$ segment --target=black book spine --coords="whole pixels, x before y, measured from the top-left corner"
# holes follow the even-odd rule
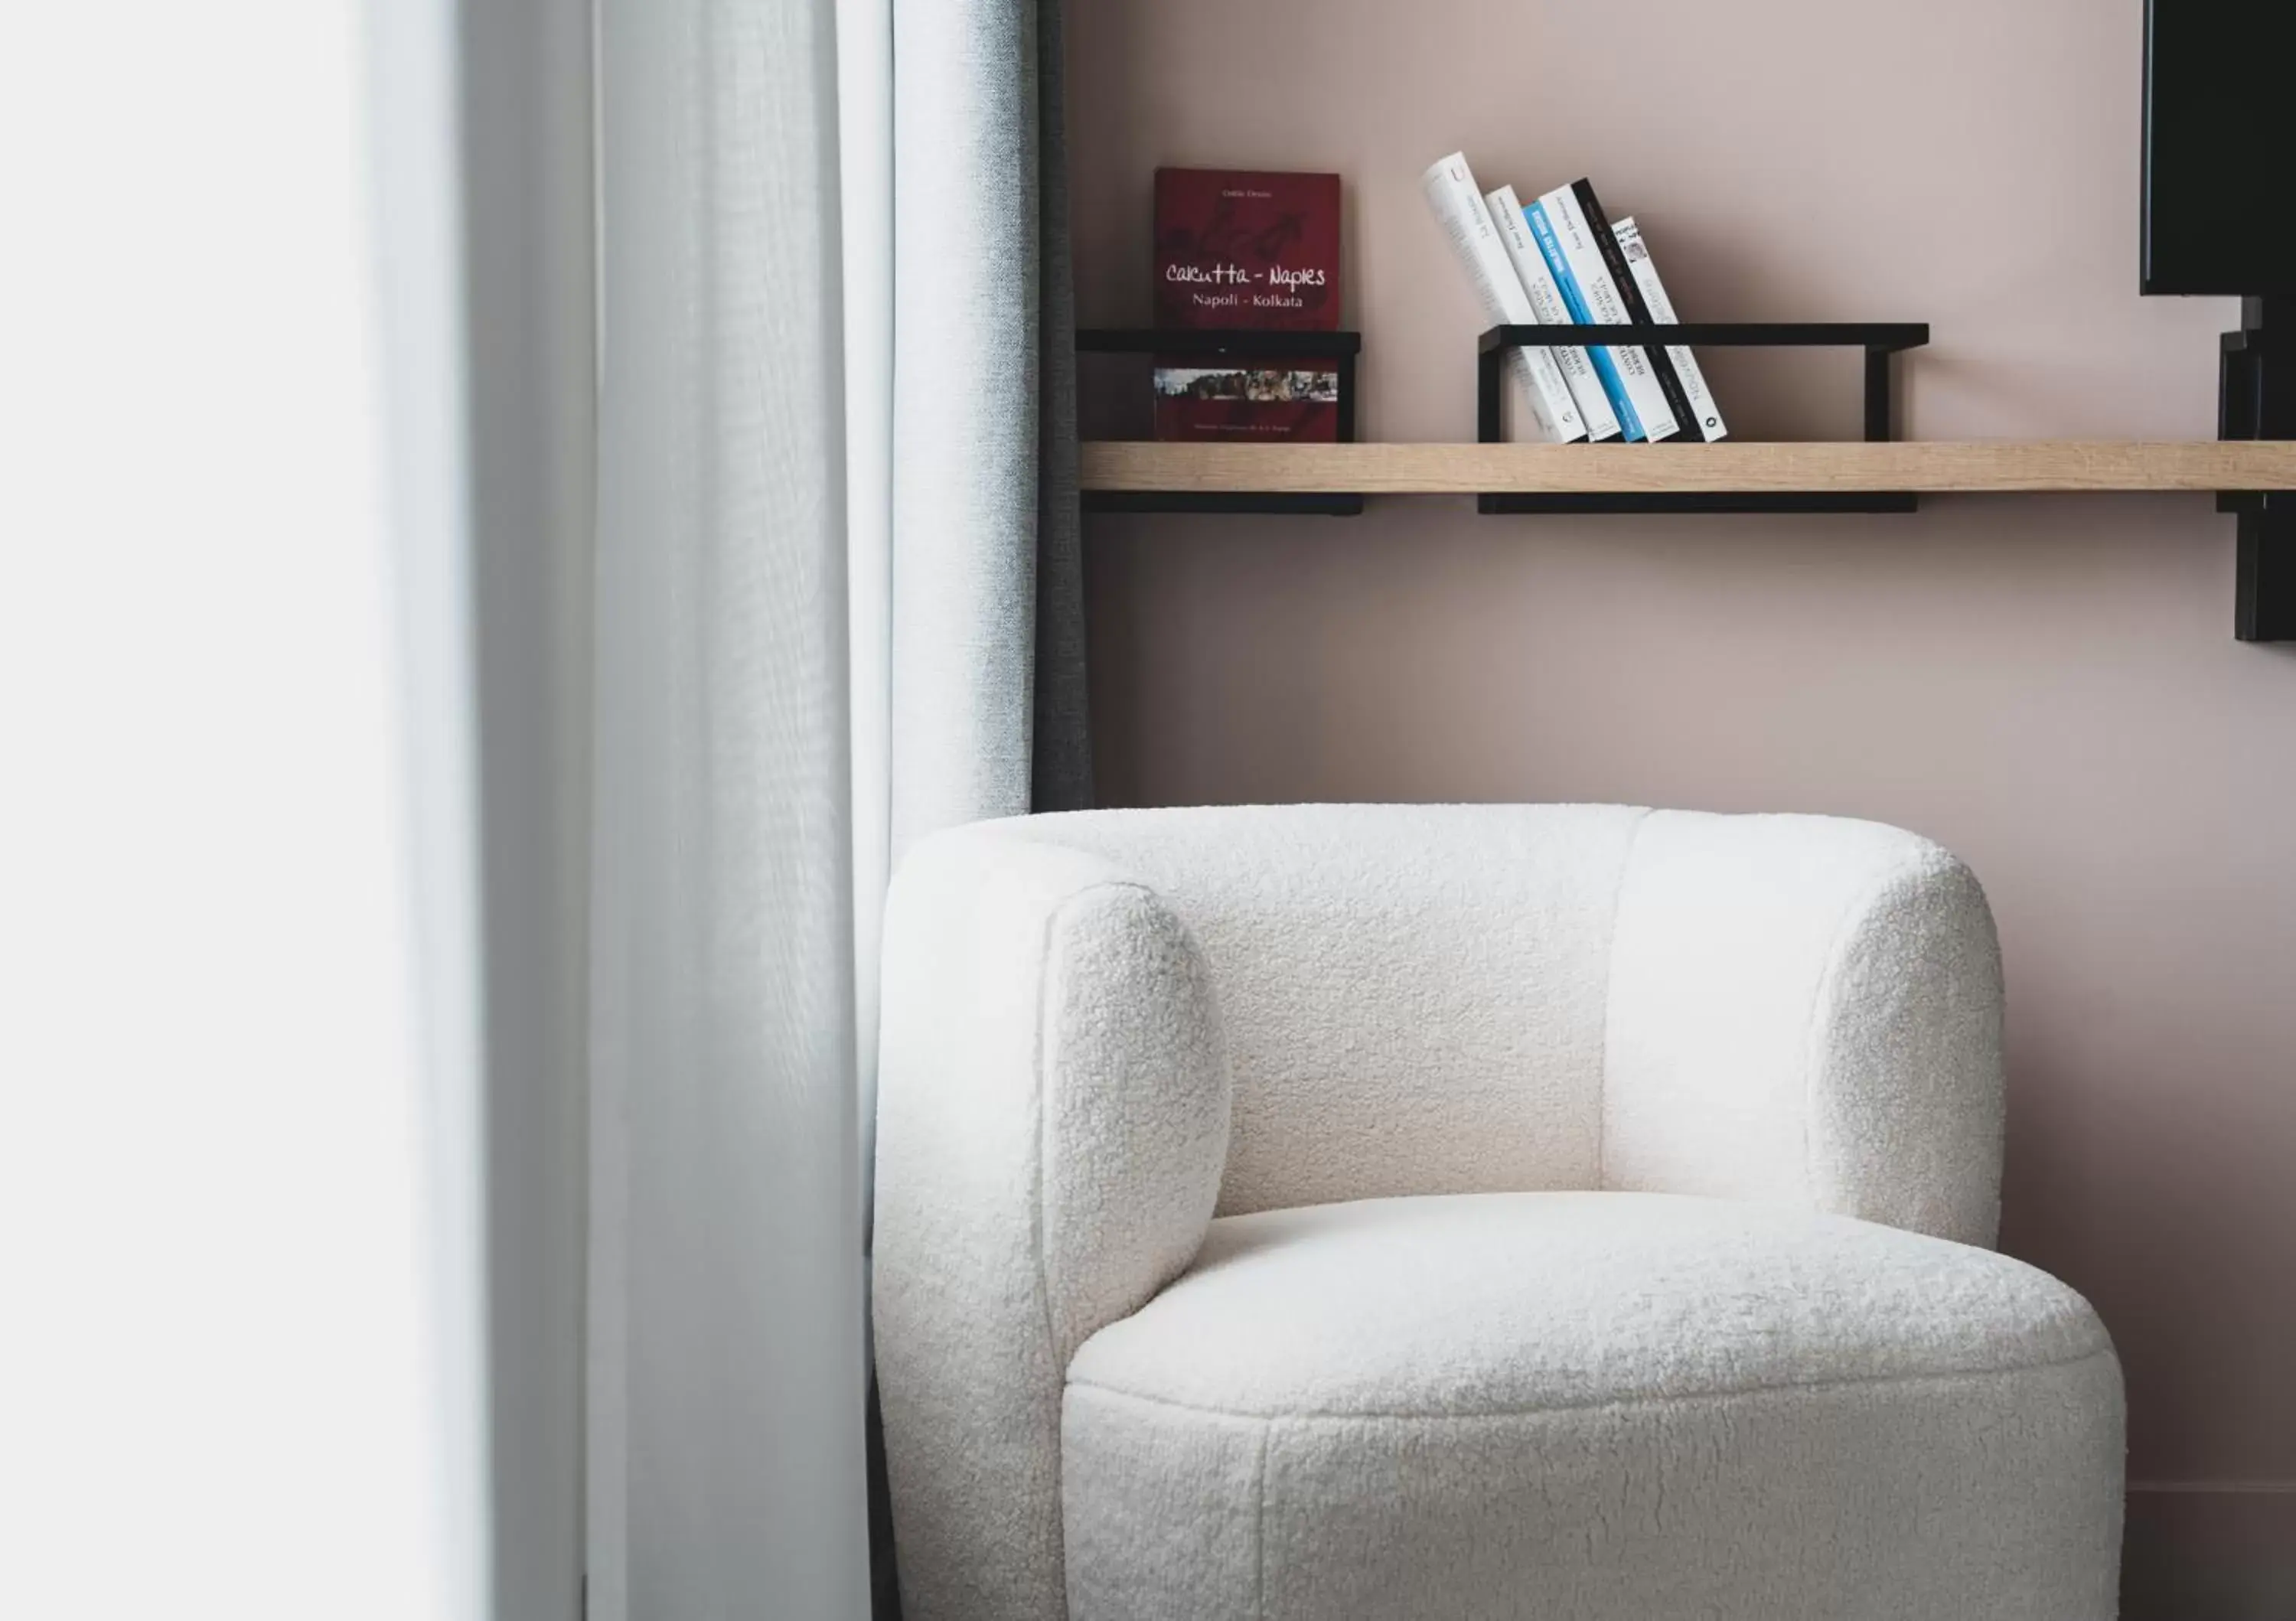
[[[1633,323],[1649,327],[1657,325],[1589,180],[1581,177],[1571,188],[1625,308]],[[1701,439],[1700,417],[1693,409],[1663,344],[1645,346],[1649,362],[1678,425],[1679,435],[1693,441]]]

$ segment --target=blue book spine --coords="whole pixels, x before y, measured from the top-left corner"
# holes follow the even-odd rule
[[[1588,306],[1541,204],[1536,201],[1524,206],[1523,210],[1535,240],[1573,320],[1579,324],[1595,324]],[[1608,346],[1589,346],[1588,356],[1620,422],[1622,438],[1628,442],[1645,439],[1644,428],[1629,397]]]

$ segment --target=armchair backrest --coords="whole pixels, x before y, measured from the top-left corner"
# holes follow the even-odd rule
[[[1967,870],[1932,843],[1878,823],[1808,816],[1727,816],[1594,806],[1312,806],[1087,813],[996,823],[1003,836],[1089,852],[1154,889],[1200,943],[1218,1007],[1234,1092],[1219,1214],[1393,1194],[1606,1188],[1714,1194],[1814,1206],[1988,1243],[1997,1215],[2001,1098],[1998,953],[1983,896]]]
[[[1218,1206],[1220,1214],[1390,1195],[1599,1187],[1607,967],[1620,878],[1644,812],[1615,806],[1297,806],[1050,815],[1004,824],[1016,836],[1089,850],[1155,889],[1197,939],[1210,971],[1233,1083],[1229,1143]]]

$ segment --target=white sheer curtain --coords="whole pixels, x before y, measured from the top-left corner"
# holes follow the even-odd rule
[[[861,1258],[832,0],[126,0],[0,15],[0,192],[28,240],[0,293],[0,724],[10,781],[0,800],[0,1237],[12,1292],[0,1461],[9,1613],[562,1621],[615,1617],[857,1617],[865,1612]],[[585,1243],[595,1237],[592,1381],[584,1391]]]
[[[854,960],[835,75],[831,0],[600,0],[603,322],[594,883],[592,1607],[603,1617],[857,1617],[865,1613],[860,1184],[855,1083]]]
[[[483,1581],[483,1613],[502,1617],[567,1615],[580,1604],[585,1013],[594,421],[590,17],[586,0],[366,0],[365,73],[373,117],[377,243],[392,473],[390,514],[406,634],[406,688],[414,757],[430,1091],[455,1109],[463,1134],[442,1141],[433,1208],[446,1216],[441,1265],[479,1296],[474,1361],[448,1388],[445,1416],[477,1465],[476,1501],[453,1504],[450,1522]]]

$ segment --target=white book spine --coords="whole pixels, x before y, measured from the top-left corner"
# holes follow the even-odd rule
[[[1644,301],[1656,323],[1670,325],[1680,323],[1633,217],[1615,221],[1612,230]],[[1667,351],[1697,421],[1695,424],[1703,439],[1710,442],[1726,438],[1727,430],[1717,404],[1688,346],[1669,346]]]
[[[1463,154],[1454,153],[1430,167],[1423,176],[1422,189],[1468,274],[1488,320],[1496,324],[1536,324],[1536,315],[1521,282],[1508,262],[1505,250]],[[1587,438],[1587,428],[1551,351],[1544,347],[1514,349],[1511,365],[1544,435],[1549,441],[1568,442]]]
[[[1572,189],[1564,185],[1539,199],[1588,309],[1592,324],[1633,324]],[[1611,352],[1625,389],[1650,441],[1662,439],[1681,430],[1647,357],[1640,346],[1614,345]]]
[[[1513,187],[1508,184],[1487,194],[1484,201],[1539,324],[1568,326],[1574,323],[1562,295],[1530,233],[1521,203]],[[1585,423],[1588,440],[1600,441],[1618,437],[1622,430],[1600,379],[1583,347],[1559,345],[1549,349]]]

